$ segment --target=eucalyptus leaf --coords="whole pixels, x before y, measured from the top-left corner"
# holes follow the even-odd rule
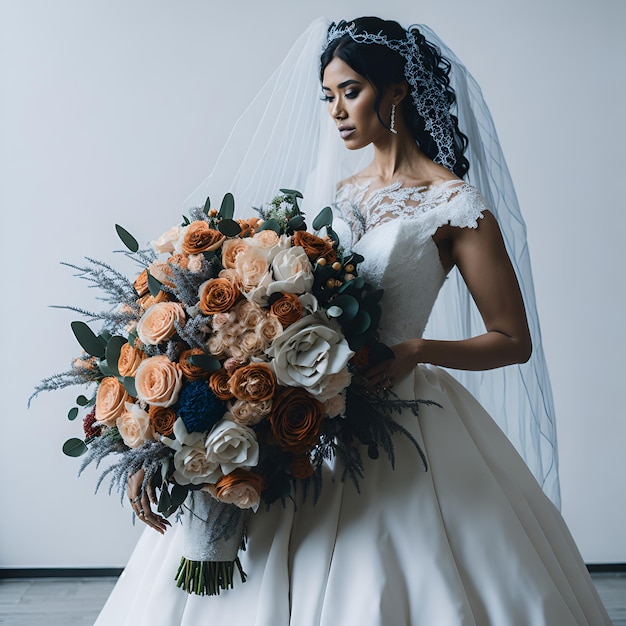
[[[297,198],[303,198],[303,196],[301,192],[297,190],[287,189],[280,189],[279,191],[284,194],[287,195],[293,196]]]
[[[207,216],[211,207],[210,197],[207,197],[206,201],[203,208],[203,213]]]
[[[119,375],[118,363],[122,347],[127,343],[127,339],[121,336],[114,336],[108,341],[105,354],[108,367],[115,376]]]
[[[203,369],[209,372],[218,371],[221,367],[219,360],[212,356],[204,354],[197,354],[189,357],[189,361],[194,365]]]
[[[105,360],[101,360],[98,364],[98,366],[103,375],[106,377],[115,375],[114,373],[109,366],[107,361]]]
[[[279,234],[280,236],[281,232],[281,228],[277,221],[271,218],[264,222],[257,230],[257,232],[264,230],[272,230]]]
[[[190,224],[190,220],[186,217],[188,216],[183,215],[183,226],[189,225]]]
[[[343,312],[340,320],[342,324],[355,318],[359,310],[359,302],[353,297],[347,294],[343,294],[336,297],[331,300],[332,305],[341,308]]]
[[[87,445],[86,445],[83,440],[76,438],[69,438],[63,445],[62,451],[68,456],[73,457],[77,457],[82,455],[88,451]]]
[[[326,227],[327,235],[333,242],[333,247],[337,248],[340,242],[340,240],[338,234],[329,226]]]
[[[235,204],[233,195],[229,192],[225,194],[225,195],[222,201],[219,213],[218,215],[222,220],[227,219],[233,219]]]
[[[73,407],[68,413],[68,419],[71,421],[75,420],[78,415],[79,410],[77,407]]]
[[[183,504],[186,499],[189,492],[189,488],[185,486],[175,484],[172,489],[171,496],[171,507],[177,508]]]
[[[79,406],[83,407],[88,406],[90,401],[87,397],[83,395],[79,395],[76,400],[76,402]]]
[[[98,358],[103,358],[105,354],[106,343],[93,332],[86,323],[79,321],[72,321],[71,326],[72,330],[78,342],[87,353]]]
[[[127,231],[120,225],[116,224],[115,226],[117,233],[121,240],[128,249],[132,252],[137,252],[139,249],[139,245],[136,239]]]
[[[350,334],[359,335],[365,333],[370,327],[372,321],[370,316],[368,312],[363,310],[359,310],[359,311],[352,321],[347,325],[347,329]]]
[[[222,219],[218,224],[218,230],[223,234],[228,237],[235,237],[241,233],[241,226],[235,221],[231,219]]]
[[[216,256],[216,255],[215,251],[206,251],[202,253],[205,259],[209,262],[211,262]]]
[[[149,272],[147,270],[147,282],[150,293],[155,298],[159,293],[161,291],[162,283]]]
[[[315,217],[312,223],[313,229],[318,230],[326,226],[327,227],[332,225],[333,221],[333,213],[331,207],[327,206],[321,210],[319,214]]]
[[[301,215],[297,215],[293,217],[288,221],[288,226],[294,231],[306,229],[306,225],[304,219]]]
[[[135,383],[135,378],[133,377],[127,376],[123,378],[122,377],[121,381],[125,389],[130,396],[137,399],[137,393]]]
[[[171,500],[169,492],[167,486],[164,486],[161,490],[157,508],[158,512],[164,513],[168,511],[171,507]]]

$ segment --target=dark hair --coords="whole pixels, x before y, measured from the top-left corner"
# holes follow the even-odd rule
[[[372,43],[361,43],[354,41],[350,34],[346,34],[331,41],[321,56],[320,77],[322,81],[325,67],[336,57],[343,61],[372,84],[376,92],[374,108],[382,125],[388,127],[380,115],[380,104],[388,88],[406,80],[404,72],[405,60],[400,54],[384,45]],[[456,103],[455,91],[450,87],[449,75],[452,64],[443,57],[438,49],[426,40],[416,27],[412,26],[409,30],[414,36],[420,51],[425,68],[432,73],[434,79],[443,87],[444,95],[450,111]],[[402,102],[402,110],[405,122],[421,150],[432,160],[436,160],[439,151],[436,143],[431,135],[426,129],[424,120],[418,113],[409,94]],[[365,33],[386,35],[389,40],[399,40],[406,39],[406,30],[397,22],[384,20],[374,17],[362,17],[347,22],[343,20],[337,24],[332,24],[330,28],[346,28],[350,23],[352,34]],[[452,171],[462,179],[469,169],[469,162],[464,155],[468,145],[468,137],[459,130],[457,117],[451,114],[453,129],[453,146],[456,163]]]

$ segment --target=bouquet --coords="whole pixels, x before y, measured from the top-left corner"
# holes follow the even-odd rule
[[[244,538],[247,512],[290,498],[298,485],[319,495],[323,460],[338,457],[344,475],[358,485],[364,470],[360,449],[364,443],[370,457],[377,458],[381,447],[393,464],[393,433],[400,432],[412,440],[426,468],[425,458],[416,440],[393,417],[394,412],[409,407],[416,415],[419,402],[389,398],[389,392],[369,393],[360,375],[368,367],[394,354],[377,339],[382,291],[373,289],[357,272],[363,256],[344,252],[332,227],[333,213],[328,206],[311,223],[317,234],[307,233],[297,191],[285,189],[269,203],[257,210],[259,217],[234,221],[234,198],[227,193],[218,211],[207,202],[144,249],[122,226],[115,226],[125,248],[121,252],[139,265],[131,279],[107,264],[87,257],[85,266],[68,265],[103,291],[110,307],[101,313],[63,306],[102,326],[96,333],[85,321],[73,321],[71,327],[84,352],[74,360],[70,370],[43,380],[32,394],[80,383],[92,386],[92,394],[80,395],[67,415],[72,421],[83,411],[84,438],[71,438],[62,447],[67,456],[87,455],[81,468],[115,454],[98,483],[108,476],[123,496],[128,478],[143,469],[145,482],[159,494],[158,510],[165,517],[185,510],[185,550],[177,576],[178,585],[190,592],[211,595],[232,587],[235,566],[245,580],[237,555]]]

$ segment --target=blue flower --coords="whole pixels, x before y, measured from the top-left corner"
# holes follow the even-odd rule
[[[209,431],[222,417],[226,411],[226,406],[213,392],[205,381],[193,381],[185,384],[181,390],[174,408],[177,414],[183,421],[188,432],[202,432]]]

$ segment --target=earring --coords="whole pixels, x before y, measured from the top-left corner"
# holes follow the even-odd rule
[[[392,133],[397,134],[397,130],[395,128],[395,113],[396,105],[392,104],[391,110],[391,114],[390,127],[389,129]]]

